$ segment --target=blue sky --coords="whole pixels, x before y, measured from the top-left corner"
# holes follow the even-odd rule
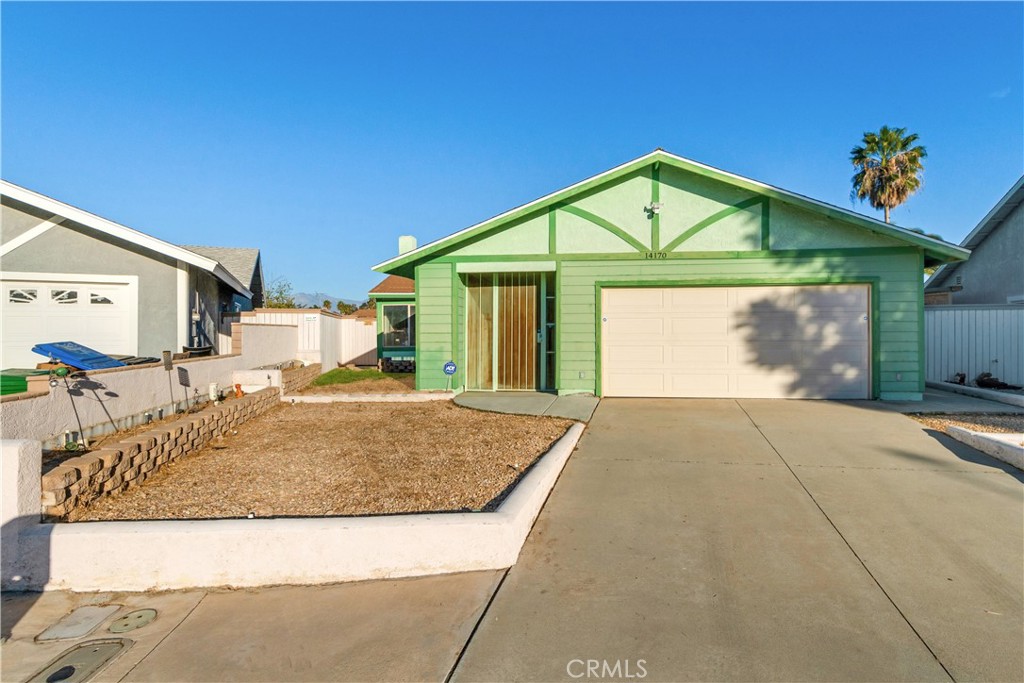
[[[922,191],[893,213],[893,221],[960,241],[1024,171],[1024,3],[410,4],[272,3],[2,3],[2,177],[171,242],[261,247],[267,275],[287,277],[298,291],[319,291],[359,299],[380,278],[368,268],[396,253],[398,234],[415,234],[423,244],[657,148],[850,208],[849,152],[865,132],[886,124],[916,131],[929,152]]]

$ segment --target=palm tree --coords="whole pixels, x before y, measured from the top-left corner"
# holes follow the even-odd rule
[[[891,128],[884,126],[877,132],[864,132],[863,145],[851,149],[851,162],[858,172],[852,177],[853,189],[851,196],[861,200],[868,199],[874,209],[883,209],[886,223],[890,222],[890,210],[905,202],[921,185],[920,173],[923,169],[922,161],[927,155],[925,147],[913,144],[919,139],[917,134],[906,135],[906,128]]]

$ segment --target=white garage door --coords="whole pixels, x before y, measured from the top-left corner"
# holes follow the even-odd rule
[[[105,281],[96,282],[85,279],[56,280],[52,279],[33,279],[24,273],[17,279],[3,278],[2,283],[2,356],[0,364],[3,368],[33,368],[46,358],[31,351],[32,346],[44,342],[74,341],[106,354],[131,355],[137,354],[137,279],[128,275],[123,278],[104,277]]]
[[[870,362],[869,286],[865,285],[633,288],[606,288],[602,290],[602,393],[606,396],[662,397],[869,398]]]

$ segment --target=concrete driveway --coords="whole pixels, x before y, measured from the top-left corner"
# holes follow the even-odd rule
[[[455,680],[825,680],[1023,680],[1024,497],[1020,472],[945,437],[928,432],[907,417],[855,402],[607,399],[602,401],[579,447],[563,473],[515,567],[511,569],[458,663]]]

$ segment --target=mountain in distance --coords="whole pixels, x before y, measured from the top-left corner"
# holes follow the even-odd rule
[[[306,308],[310,306],[321,307],[324,300],[329,300],[331,304],[331,309],[335,311],[337,301],[358,306],[365,301],[343,298],[320,292],[310,293],[303,293],[294,293],[293,296],[296,306],[302,308]]]

